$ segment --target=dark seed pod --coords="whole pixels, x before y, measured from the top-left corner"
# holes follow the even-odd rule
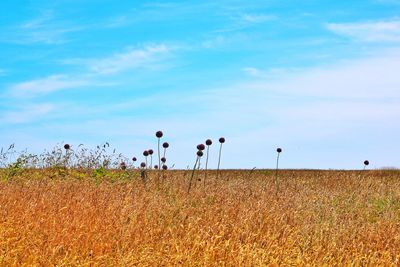
[[[162,157],[161,160],[161,162],[165,163],[166,162],[166,158],[164,157]]]
[[[163,136],[163,132],[161,131],[157,131],[156,133],[156,137],[159,138],[161,138]]]
[[[205,148],[204,144],[199,144],[198,146],[197,144],[197,149],[201,151],[205,149]]]
[[[365,160],[364,163],[365,166],[368,166],[369,165],[369,161],[367,160]]]
[[[158,165],[154,165],[154,169],[158,169]]]
[[[143,153],[143,154],[146,158],[149,154],[149,153],[146,149]]]
[[[69,144],[65,144],[64,147],[64,149],[69,150],[70,149],[70,145]]]
[[[281,148],[277,148],[276,152],[277,151],[279,153],[283,152],[282,151],[282,149]]]
[[[143,162],[139,165],[143,168],[147,167],[146,166],[146,163],[144,162]]]
[[[164,147],[162,148],[168,148],[169,147],[169,143],[168,142],[164,142],[162,146]]]
[[[197,150],[197,155],[198,157],[202,157],[203,155],[203,153],[200,149],[198,152]]]
[[[205,143],[206,143],[207,147],[208,146],[212,145],[212,140],[211,139],[207,139]]]
[[[149,155],[153,155],[154,151],[151,149],[148,150]]]
[[[162,168],[163,170],[167,170],[168,169],[167,165],[163,165]]]
[[[138,158],[134,157],[133,156],[132,161],[136,162],[138,160],[136,159]]]
[[[219,138],[219,142],[222,144],[223,143],[225,143],[225,139],[226,138],[223,137]]]

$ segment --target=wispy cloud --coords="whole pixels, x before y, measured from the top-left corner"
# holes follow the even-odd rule
[[[44,116],[50,113],[55,109],[55,105],[50,103],[43,103],[39,104],[35,104],[27,105],[20,107],[16,110],[6,112],[0,115],[0,121],[3,123],[12,124],[31,123],[32,121],[39,120]]]
[[[337,34],[360,41],[373,42],[400,42],[400,20],[388,20],[386,21],[365,22],[353,23],[330,23],[326,25],[327,29]]]
[[[49,45],[56,44],[62,44],[68,42],[68,34],[71,33],[81,31],[87,29],[88,26],[78,25],[73,22],[60,20],[56,18],[53,10],[45,10],[38,16],[32,19],[31,19],[7,29],[7,39],[2,39],[2,41],[20,44],[45,44]]]
[[[245,22],[250,23],[256,24],[257,23],[261,23],[272,20],[276,19],[276,16],[271,15],[259,14],[242,14],[240,18],[241,20]]]
[[[108,57],[87,59],[76,59],[64,60],[63,63],[68,64],[72,64],[83,65],[87,67],[89,72],[102,75],[119,73],[130,69],[145,68],[150,68],[162,62],[175,48],[162,44],[156,44],[154,45],[149,45],[139,48],[129,48],[124,52],[116,53]]]
[[[28,98],[46,94],[61,90],[81,87],[89,84],[89,82],[78,78],[70,77],[63,75],[54,75],[41,79],[32,80],[19,83],[12,85],[9,89],[9,94],[14,97],[24,97]]]

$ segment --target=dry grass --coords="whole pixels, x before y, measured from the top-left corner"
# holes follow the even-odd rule
[[[178,171],[169,171],[165,180],[159,187],[152,181],[145,190],[137,173],[131,173],[128,177],[117,179],[112,175],[99,179],[89,172],[42,170],[26,170],[9,178],[2,169],[0,185],[0,266],[56,265],[109,266],[176,266],[218,266],[311,265],[315,266],[350,265],[400,265],[400,173],[396,171],[347,172],[343,171],[284,171],[280,173],[280,192],[276,198],[274,183],[274,172],[256,171],[225,171],[219,181],[215,181],[215,172],[208,175],[208,185],[204,189],[202,182],[197,182],[188,196],[186,192],[189,173]],[[154,172],[149,178],[156,178]]]

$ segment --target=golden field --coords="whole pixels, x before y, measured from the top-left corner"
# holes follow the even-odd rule
[[[279,171],[279,192],[276,191],[274,171],[249,170],[223,171],[217,180],[215,172],[209,172],[204,186],[204,170],[196,173],[194,187],[187,194],[190,171],[166,171],[158,183],[158,174],[154,170],[148,173],[149,180],[145,188],[138,171],[102,171],[61,169],[20,170],[11,174],[5,169],[0,170],[0,266],[225,266],[341,266],[346,265],[361,266],[396,266],[400,264],[400,171]]]

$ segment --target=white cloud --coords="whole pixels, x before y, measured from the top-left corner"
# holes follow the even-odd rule
[[[63,75],[54,75],[41,79],[32,80],[19,83],[12,85],[9,89],[9,94],[14,97],[32,97],[40,95],[48,94],[59,90],[75,88],[84,86],[90,83],[87,81],[73,78]]]
[[[41,119],[41,117],[46,116],[44,115],[51,113],[54,109],[55,111],[55,107],[53,104],[47,103],[42,103],[44,104],[39,104],[27,105],[19,108],[18,110],[5,112],[4,114],[0,115],[0,120],[2,123],[13,124],[18,124],[30,122]]]
[[[161,62],[166,59],[169,54],[174,48],[168,46],[164,44],[158,44],[156,45],[148,45],[142,48],[129,49],[125,52],[117,53],[108,57],[103,58],[91,59],[78,59],[64,60],[63,63],[66,64],[74,64],[83,65],[87,66],[88,70],[93,73],[102,75],[119,73],[131,69],[144,68],[148,68]]]
[[[329,30],[337,34],[360,41],[373,42],[400,42],[400,20],[388,20],[386,21],[365,22],[355,23],[330,23],[326,25]]]
[[[257,23],[261,23],[275,19],[276,17],[271,15],[259,14],[245,14],[241,15],[241,20],[247,23],[251,23],[255,24]]]

